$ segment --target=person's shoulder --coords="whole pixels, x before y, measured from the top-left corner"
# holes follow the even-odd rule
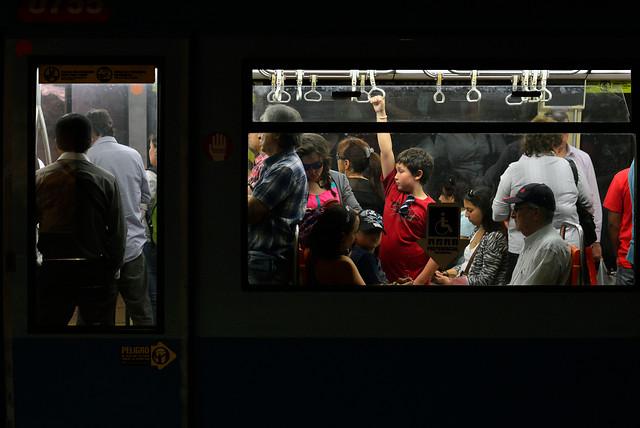
[[[93,175],[104,179],[111,182],[115,182],[116,178],[114,174],[102,167],[90,162],[82,162],[81,167]]]

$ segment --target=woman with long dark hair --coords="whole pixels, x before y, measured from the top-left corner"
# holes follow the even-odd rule
[[[464,263],[442,272],[436,272],[433,281],[439,284],[468,285],[505,285],[508,265],[508,249],[507,230],[504,222],[494,221],[492,217],[492,207],[493,197],[491,189],[487,187],[479,187],[469,190],[464,199],[465,215],[475,227],[468,246],[464,249]]]
[[[354,195],[347,178],[344,174],[330,169],[331,161],[329,153],[328,143],[321,135],[312,133],[305,133],[302,137],[302,144],[295,150],[303,164],[307,178],[309,192],[309,196],[307,206],[307,210],[312,210],[323,206],[328,202],[337,201],[357,211],[361,211],[361,207]]]
[[[359,218],[355,211],[341,204],[333,204],[323,209],[308,237],[307,244],[310,250],[306,263],[306,285],[366,285],[353,261],[348,255],[349,251],[353,244],[359,227]]]

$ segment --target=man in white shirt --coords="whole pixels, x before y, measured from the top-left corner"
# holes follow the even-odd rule
[[[525,185],[513,196],[502,199],[509,204],[515,204],[511,216],[515,221],[516,227],[524,236],[524,245],[516,264],[510,284],[515,285],[566,285],[570,276],[571,266],[571,252],[569,246],[561,237],[553,226],[553,217],[556,206],[554,195],[552,190],[544,184],[531,183]]]

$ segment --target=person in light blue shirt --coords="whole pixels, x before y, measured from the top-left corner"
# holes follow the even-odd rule
[[[127,228],[127,233],[124,262],[117,285],[134,325],[154,325],[153,315],[148,290],[147,268],[143,253],[143,247],[146,241],[145,230],[139,205],[149,203],[151,197],[149,185],[141,155],[134,149],[119,143],[114,136],[115,132],[112,119],[105,109],[90,110],[86,115],[92,123],[93,129],[92,147],[88,150],[87,155],[92,163],[105,169],[114,175],[120,189]]]

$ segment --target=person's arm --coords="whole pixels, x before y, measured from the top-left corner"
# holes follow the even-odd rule
[[[513,172],[513,163],[505,171],[501,177],[492,205],[493,217],[493,221],[502,221],[509,220],[511,212],[511,209],[509,204],[503,201],[504,198],[511,196],[511,179]]]
[[[425,285],[435,273],[439,266],[432,258],[430,258],[421,273],[414,279],[413,283],[416,285]]]
[[[267,206],[259,199],[249,194],[248,199],[248,224],[253,225],[257,223],[267,216],[270,212]]]
[[[380,149],[380,153],[382,172],[382,178],[387,177],[392,172],[395,167],[395,158],[393,152],[391,136],[389,133],[378,133],[377,136]],[[385,100],[380,96],[373,96],[370,101],[372,103],[376,116],[377,122],[387,122],[387,116],[385,108]]]
[[[358,212],[362,211],[361,206],[357,200],[349,183],[348,179],[346,175],[336,171],[331,170],[330,175],[336,183],[342,204],[349,207],[354,210]]]
[[[127,228],[122,201],[117,181],[114,178],[112,192],[110,196],[110,203],[106,217],[107,234],[106,253],[107,258],[112,264],[114,269],[114,273],[122,266],[124,258],[125,248],[127,233]]]
[[[587,211],[592,214],[594,214],[594,206],[593,196],[588,182],[584,174],[581,169],[577,168],[578,176],[577,191],[578,189],[578,199],[577,203],[587,207]]]
[[[614,251],[614,255],[617,257],[620,241],[619,243],[619,238],[621,223],[622,214],[614,211],[608,210],[608,227],[609,237]]]

